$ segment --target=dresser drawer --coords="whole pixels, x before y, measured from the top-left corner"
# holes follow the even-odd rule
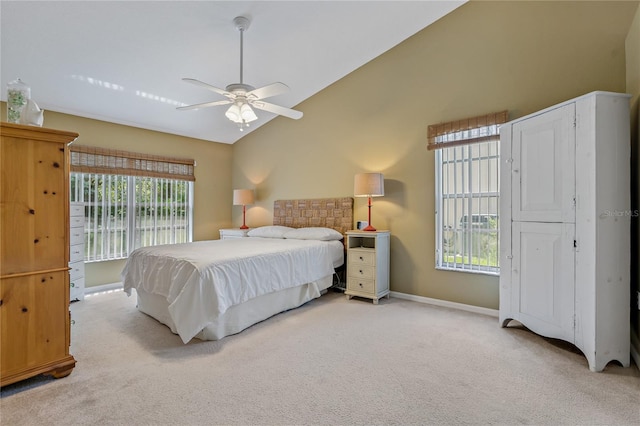
[[[78,228],[71,228],[70,231],[70,245],[83,244],[84,244],[84,230],[83,226]]]
[[[72,280],[76,279],[80,277],[84,277],[85,267],[84,263],[85,262],[82,261],[78,262],[74,262],[69,264],[70,269],[69,274],[70,272],[70,280]]]
[[[84,218],[84,206],[83,204],[71,203],[70,208],[70,216],[71,218],[79,216]]]
[[[356,265],[375,265],[375,252],[371,250],[355,250],[353,249],[348,251],[348,260],[349,264]]]
[[[80,289],[84,289],[84,285],[85,279],[84,277],[79,277],[81,278],[78,278],[70,280],[70,288],[73,290],[71,291],[75,290],[77,291]]]
[[[84,216],[71,216],[70,219],[70,228],[78,228],[83,229],[84,227]]]
[[[70,253],[69,262],[71,265],[71,263],[84,260],[84,246],[81,242],[80,244],[71,245],[70,248]]]
[[[348,267],[348,275],[355,278],[360,279],[374,279],[376,270],[374,266],[369,266],[359,265],[351,263]]]
[[[375,293],[375,281],[370,279],[361,279],[349,276],[347,279],[347,289],[352,291],[368,293]]]

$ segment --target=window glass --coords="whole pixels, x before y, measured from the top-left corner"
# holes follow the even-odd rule
[[[188,242],[192,240],[192,182],[174,179],[87,173],[71,173],[71,201],[85,203],[85,262],[126,258],[135,248],[152,245]]]
[[[436,267],[442,269],[499,274],[499,218],[498,214],[499,202],[499,140],[441,148],[436,151]]]

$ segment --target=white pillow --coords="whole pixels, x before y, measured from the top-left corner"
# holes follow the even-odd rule
[[[328,241],[335,240],[339,240],[343,239],[343,235],[339,232],[335,230],[330,228],[320,227],[308,227],[306,228],[300,228],[294,229],[289,231],[284,234],[284,238],[291,239],[314,240]]]
[[[246,234],[250,237],[274,238],[278,238],[282,239],[286,237],[284,237],[285,233],[294,229],[289,227],[283,226],[264,226],[252,229]]]

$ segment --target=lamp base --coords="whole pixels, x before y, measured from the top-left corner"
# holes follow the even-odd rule
[[[244,229],[249,229],[249,227],[245,225],[241,225],[239,229],[246,230]]]
[[[372,225],[368,225],[368,226],[361,230],[366,231],[376,231],[376,227],[375,229]]]

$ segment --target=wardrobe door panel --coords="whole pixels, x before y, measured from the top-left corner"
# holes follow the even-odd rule
[[[557,222],[575,222],[575,211],[574,207],[575,193],[575,130],[574,126],[575,104],[569,104],[541,115],[534,116],[513,125],[512,166],[512,213],[514,221]]]
[[[519,314],[518,318],[530,329],[545,336],[562,339],[570,342],[574,342],[574,267],[575,254],[573,245],[575,229],[574,224],[513,222],[513,257],[512,280],[514,288],[512,295],[513,310]]]

